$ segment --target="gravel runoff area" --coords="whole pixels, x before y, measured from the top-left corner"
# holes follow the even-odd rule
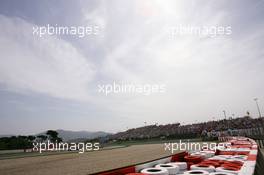
[[[135,145],[127,147],[108,150],[104,150],[91,152],[87,152],[83,154],[76,153],[44,156],[30,157],[11,159],[0,160],[0,174],[11,175],[76,175],[85,175],[97,172],[130,165],[147,161],[170,155],[170,152],[164,151],[164,144],[147,144],[145,145]]]

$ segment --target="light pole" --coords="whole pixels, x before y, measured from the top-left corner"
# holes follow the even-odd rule
[[[227,111],[223,110],[224,116],[226,120],[226,112]]]
[[[262,126],[262,131],[264,130],[264,126],[263,128],[264,124],[264,120],[262,119],[261,118],[261,114],[260,109],[258,103],[258,98],[254,98],[254,99],[256,103],[259,115],[259,117],[262,121],[263,125]],[[260,135],[263,133],[260,131],[259,135]]]
[[[257,108],[258,110],[259,116],[261,119],[261,114],[260,109],[258,104],[258,100],[257,102],[258,98],[254,98],[254,99],[256,103]]]

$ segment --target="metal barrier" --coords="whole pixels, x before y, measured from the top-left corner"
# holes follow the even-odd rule
[[[255,168],[254,175],[263,175],[264,173],[264,160],[262,152],[259,150],[258,151],[257,160]]]
[[[250,135],[252,136],[247,136],[255,140],[257,143],[259,147],[259,148],[263,149],[264,147],[264,135]]]
[[[254,138],[257,143],[259,147],[263,149],[264,147],[264,138],[262,139]]]
[[[260,128],[256,128],[240,129],[236,129],[229,131],[221,131],[217,134],[220,135],[224,135],[219,137],[218,136],[218,140],[223,142],[228,140],[225,139],[229,138],[226,136],[243,136],[254,139],[257,143],[259,147],[263,149],[264,147],[264,128],[262,127],[258,127]]]

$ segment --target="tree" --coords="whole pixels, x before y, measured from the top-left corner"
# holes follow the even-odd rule
[[[40,142],[44,142],[47,138],[47,136],[45,135],[38,135],[37,138],[38,138],[42,141]]]
[[[31,135],[26,137],[28,138],[27,139],[32,142],[33,141],[37,138],[36,137]]]
[[[10,137],[6,137],[0,138],[0,150],[9,149],[24,149],[24,150],[32,147],[32,142],[29,138],[28,140],[28,136],[14,136]]]
[[[62,141],[62,139],[58,137],[58,132],[53,130],[49,130],[45,133],[50,137],[48,138],[52,141],[50,142],[57,142],[55,141],[60,142]]]

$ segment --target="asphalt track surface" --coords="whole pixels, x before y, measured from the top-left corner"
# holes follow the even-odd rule
[[[19,158],[0,160],[0,174],[9,175],[75,175],[85,175],[97,172],[130,165],[147,161],[170,155],[170,152],[164,152],[164,144],[148,144],[146,145],[135,145],[127,147],[108,150],[104,150],[91,152],[87,152],[82,154],[77,153],[65,154],[43,156],[29,157]]]

